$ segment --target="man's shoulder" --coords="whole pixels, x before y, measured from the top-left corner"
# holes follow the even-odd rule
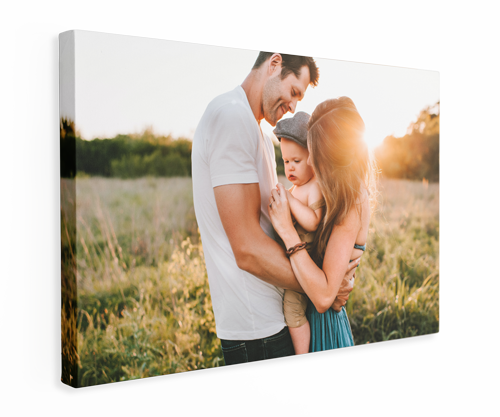
[[[232,90],[215,97],[209,104],[207,108],[207,112],[214,117],[220,117],[222,118],[236,116],[238,115],[242,117],[250,118],[248,101],[244,92],[240,86],[239,86]]]
[[[199,124],[195,133],[193,143],[203,141],[211,147],[218,146],[229,146],[232,148],[257,149],[260,137],[258,124],[254,118],[245,93],[241,86],[238,87],[213,99],[209,104]]]

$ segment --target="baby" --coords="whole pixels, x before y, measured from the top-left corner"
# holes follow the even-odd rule
[[[279,121],[273,131],[280,142],[286,177],[294,185],[286,192],[295,227],[302,242],[307,242],[306,250],[310,252],[316,229],[323,218],[325,203],[314,173],[312,166],[308,165],[309,153],[307,147],[307,126],[310,116],[304,112],[298,112],[291,118]],[[308,299],[306,295],[290,290],[285,290],[283,305],[285,320],[288,326],[296,354],[300,354],[309,352],[310,334],[310,327],[305,315]]]

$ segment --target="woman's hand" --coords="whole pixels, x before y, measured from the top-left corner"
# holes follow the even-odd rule
[[[292,220],[287,195],[287,191],[282,184],[278,183],[277,188],[272,190],[268,210],[274,229],[280,236],[287,245],[287,237],[291,237],[295,231]]]

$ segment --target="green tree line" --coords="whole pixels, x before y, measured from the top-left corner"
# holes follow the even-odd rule
[[[427,107],[421,111],[416,121],[410,124],[405,135],[401,137],[389,136],[385,138],[383,143],[375,151],[375,158],[383,176],[390,178],[399,178],[415,180],[422,180],[424,179],[435,182],[439,182],[439,135],[440,101],[434,105]]]
[[[89,141],[81,139],[76,132],[74,122],[66,119],[60,119],[61,177],[72,178],[78,173],[94,176],[129,178],[135,178],[147,176],[162,177],[191,176],[191,153],[192,143],[189,139],[181,138],[175,139],[170,136],[155,135],[150,128],[139,134],[118,135],[110,139],[96,139]],[[417,180],[439,181],[439,101],[435,105],[427,107],[421,111],[416,121],[410,124],[404,137],[387,136],[379,147],[375,149],[375,158],[383,176],[390,178],[399,178]],[[275,149],[278,175],[284,175],[284,167],[280,147],[276,144]]]
[[[78,135],[73,121],[63,118],[60,122],[60,141],[61,177],[68,178],[73,178],[76,174],[107,177],[136,178],[147,176],[160,177],[191,176],[191,156],[192,142],[184,138],[175,139],[170,136],[155,135],[151,129],[147,129],[141,134],[118,135],[110,139],[96,139],[89,141],[81,139]],[[276,152],[276,159],[279,175],[284,175],[284,167],[279,146],[275,146]]]
[[[149,176],[162,177],[185,176],[191,175],[191,152],[192,142],[184,138],[175,139],[170,136],[160,136],[147,129],[141,134],[118,135],[110,139],[96,139],[89,141],[81,139],[76,133],[74,123],[66,119],[61,119],[60,130],[61,177],[71,178],[78,174],[107,177],[134,178]]]

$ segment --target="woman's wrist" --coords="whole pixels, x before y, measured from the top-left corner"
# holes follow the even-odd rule
[[[301,242],[297,244],[288,249],[286,252],[287,257],[289,258],[295,253],[301,250],[306,248],[307,244],[306,242]]]
[[[282,239],[285,244],[286,248],[288,249],[294,246],[299,243],[301,243],[301,241],[298,234],[295,229],[294,229],[283,236],[282,235]]]

